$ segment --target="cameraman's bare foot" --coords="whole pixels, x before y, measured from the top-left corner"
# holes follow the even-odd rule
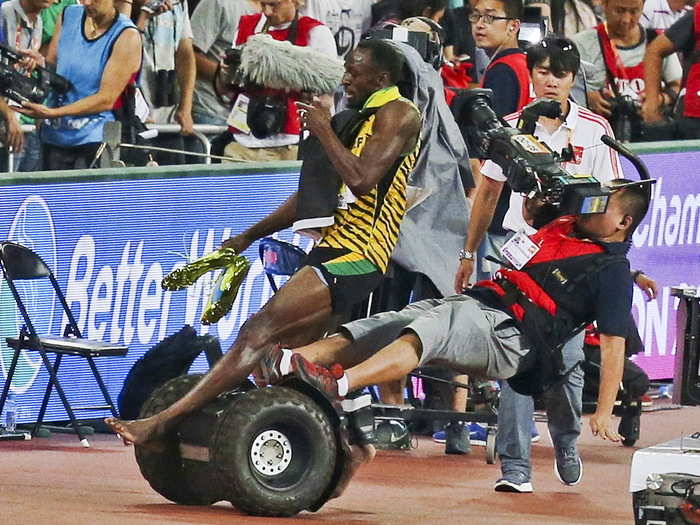
[[[105,423],[117,434],[121,437],[125,444],[136,444],[160,453],[164,448],[164,444],[158,441],[165,434],[166,430],[157,416],[153,416],[148,418],[128,421],[125,421],[114,418],[106,418]]]
[[[362,445],[351,446],[351,452],[348,460],[348,464],[343,471],[336,487],[329,499],[333,499],[341,496],[348,486],[352,478],[362,464],[371,462],[374,458],[376,454],[376,449],[372,444]]]

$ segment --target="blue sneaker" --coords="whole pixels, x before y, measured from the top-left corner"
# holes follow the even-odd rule
[[[471,445],[486,446],[487,434],[487,428],[477,423],[469,423],[469,431],[470,429],[469,438]]]
[[[447,435],[446,430],[444,429],[438,431],[434,433],[432,437],[435,443],[443,444],[446,443]]]
[[[473,445],[482,446],[486,446],[487,432],[487,428],[477,423],[469,423],[470,431],[470,443]],[[533,420],[531,432],[531,442],[535,443],[539,441],[541,437],[535,426],[534,422]]]

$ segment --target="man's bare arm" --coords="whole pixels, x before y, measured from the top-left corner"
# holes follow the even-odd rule
[[[617,442],[621,439],[617,431],[613,429],[612,414],[614,405],[622,379],[625,356],[625,341],[624,337],[600,334],[601,363],[600,384],[596,412],[590,417],[590,426],[593,434],[598,436],[605,440]]]
[[[207,57],[202,51],[195,47],[194,48],[194,52],[197,76],[200,79],[204,81],[212,81],[214,78],[218,64],[218,62]]]
[[[344,146],[330,126],[330,115],[327,109],[315,102],[312,106],[298,104],[307,113],[303,121],[308,129],[318,138],[343,181],[355,195],[364,195],[375,187],[400,156],[411,151],[419,137],[421,123],[419,115],[413,106],[404,101],[396,100],[385,105],[377,111],[372,134],[368,139],[360,157],[354,155]]]
[[[175,57],[175,62],[177,78],[180,89],[180,99],[175,117],[175,119],[181,126],[181,134],[191,134],[193,130],[192,109],[193,95],[196,73],[195,56],[191,38],[186,38],[181,40],[178,46]]]
[[[479,247],[484,237],[485,233],[493,218],[496,206],[503,187],[504,182],[495,180],[482,175],[478,184],[471,213],[465,246],[465,250],[474,253]],[[465,259],[460,262],[455,279],[455,292],[460,293],[467,288],[474,268],[474,260]]]
[[[661,85],[663,64],[663,59],[671,54],[675,51],[675,47],[669,38],[666,35],[662,34],[658,36],[647,46],[644,59],[645,97],[641,109],[643,119],[647,122],[657,121],[662,119],[661,111],[662,101]]]
[[[236,236],[230,238],[222,243],[223,248],[233,248],[237,253],[241,253],[257,240],[291,226],[296,218],[297,204],[297,193],[295,192],[282,204],[275,210],[252,226]]]

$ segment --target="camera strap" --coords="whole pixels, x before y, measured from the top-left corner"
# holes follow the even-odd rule
[[[620,96],[615,78],[627,78],[625,68],[622,63],[616,48],[612,42],[607,31],[606,23],[597,25],[596,29],[603,57],[608,82],[615,96]]]
[[[298,23],[299,17],[298,12],[296,10],[294,18],[290,24],[288,31],[288,35],[286,40],[296,46],[296,42],[298,34]],[[261,31],[263,33],[269,33],[270,29],[270,24],[269,19],[266,18],[266,20]]]

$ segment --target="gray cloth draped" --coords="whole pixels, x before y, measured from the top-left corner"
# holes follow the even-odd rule
[[[445,297],[454,293],[454,279],[458,264],[458,251],[464,248],[470,212],[470,204],[466,197],[465,190],[474,186],[467,149],[458,126],[445,100],[442,81],[437,71],[423,61],[419,53],[407,44],[391,41],[405,56],[411,79],[410,86],[401,86],[402,94],[414,102],[420,110],[423,122],[421,135],[422,147],[415,167],[408,180],[409,207],[401,223],[399,238],[391,259],[410,271],[419,272],[428,277]]]

